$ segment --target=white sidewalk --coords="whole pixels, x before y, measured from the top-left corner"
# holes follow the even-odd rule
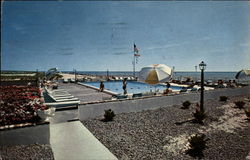
[[[54,124],[50,124],[50,141],[52,149],[54,154],[55,160],[117,160],[117,159],[104,145],[100,143],[84,125],[79,121],[76,121],[72,122],[60,123]]]

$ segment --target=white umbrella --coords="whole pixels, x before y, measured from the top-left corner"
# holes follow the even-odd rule
[[[246,70],[242,70],[237,73],[235,77],[237,79],[250,79],[250,69],[244,69]]]
[[[145,67],[143,67],[139,73],[139,78],[138,76],[139,81],[141,81],[145,82],[149,84],[154,84],[166,82],[170,80],[172,76],[172,69],[169,67],[163,64],[155,64]]]

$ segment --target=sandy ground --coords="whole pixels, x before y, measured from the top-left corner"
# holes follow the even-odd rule
[[[26,160],[35,159],[40,160],[44,159],[45,160],[54,160],[54,158],[52,150],[50,146],[50,145],[32,144],[31,145],[27,145],[9,146],[0,146],[0,160]]]
[[[61,73],[60,75],[64,76],[61,78],[64,79],[72,79],[70,78],[74,79],[75,77],[75,75],[73,74]],[[78,76],[76,77],[81,79],[87,77],[84,75],[76,75]]]
[[[188,109],[184,110],[179,106],[166,107],[155,110],[150,110],[134,113],[124,113],[116,115],[114,121],[106,123],[101,121],[102,117],[90,120],[83,121],[83,124],[114,154],[120,159],[195,159],[185,153],[189,147],[188,138],[193,135],[199,133],[204,133],[208,139],[207,144],[208,148],[205,149],[203,159],[216,159],[239,160],[246,159],[246,158],[250,151],[250,139],[249,135],[250,131],[250,124],[245,114],[243,109],[235,108],[234,102],[240,100],[246,103],[245,107],[250,107],[250,95],[242,96],[230,97],[229,101],[225,102],[221,102],[217,100],[209,100],[205,102],[205,108],[207,115],[204,125],[184,121],[192,119],[192,114],[195,109],[195,103]],[[175,124],[178,122],[186,122],[179,125]]]

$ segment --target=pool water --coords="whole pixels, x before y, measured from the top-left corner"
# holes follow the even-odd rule
[[[134,81],[127,81],[127,93],[140,93],[151,92],[155,92],[155,90],[157,90],[162,91],[166,89],[166,85],[156,84],[158,85],[150,85],[145,83]],[[122,88],[123,84],[122,81],[106,81],[108,82],[104,82],[104,88],[113,92],[120,93],[122,94],[123,93],[123,89]],[[90,85],[99,88],[100,86],[100,82],[84,82],[84,84]],[[173,90],[180,90],[183,88],[175,86],[174,86],[169,87]]]

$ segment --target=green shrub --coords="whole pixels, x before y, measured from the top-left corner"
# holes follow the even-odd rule
[[[208,140],[207,138],[206,140],[206,135],[204,134],[199,134],[201,135],[195,134],[197,135],[191,136],[188,140],[190,149],[187,152],[187,154],[191,155],[189,156],[198,157],[203,157],[203,151],[206,147],[207,149],[206,143]]]
[[[185,101],[185,103],[184,101],[182,105],[184,106],[180,108],[184,109],[188,109],[191,104],[191,102],[189,101]]]
[[[115,114],[110,108],[109,110],[105,110],[104,117],[104,121],[112,121],[115,116]]]
[[[194,122],[202,124],[204,119],[206,118],[206,116],[205,112],[203,112],[198,110],[197,109],[195,113],[193,113],[194,119],[195,117]]]
[[[244,108],[245,102],[241,101],[238,101],[234,102],[237,107],[237,108],[242,109]]]
[[[222,101],[226,102],[228,99],[228,97],[226,96],[220,96],[220,101]]]

